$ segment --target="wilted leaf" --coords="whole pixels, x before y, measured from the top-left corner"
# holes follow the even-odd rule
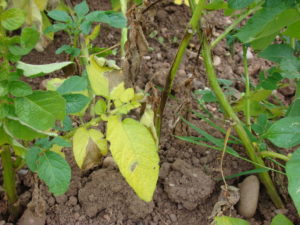
[[[104,73],[108,71],[111,71],[112,69],[107,67],[103,67],[99,66],[93,58],[92,56],[90,60],[90,65],[87,66],[88,78],[89,78],[92,89],[96,95],[102,96],[108,98],[109,96],[109,83],[108,79],[104,76]]]
[[[101,160],[102,155],[108,154],[107,153],[107,144],[105,139],[103,139],[103,134],[99,131],[94,129],[88,130],[84,128],[78,128],[75,133],[73,137],[73,152],[75,160],[78,166],[82,169],[89,169],[99,164]]]
[[[73,63],[74,62],[64,62],[47,64],[41,65],[37,65],[29,64],[19,61],[16,67],[19,69],[23,70],[24,74],[24,76],[29,77],[37,75],[41,75],[50,73],[60,69]]]
[[[156,130],[154,123],[154,114],[153,110],[152,110],[150,105],[148,105],[147,104],[146,109],[142,117],[141,118],[140,122],[149,129],[157,146],[158,146],[159,142],[159,141]]]
[[[107,138],[110,142],[110,149],[113,157],[125,179],[141,199],[148,202],[152,200],[152,197],[155,190],[158,177],[159,167],[159,158],[156,144],[151,134],[146,127],[137,121],[129,118],[122,121],[119,116],[113,116],[108,119],[107,130]]]

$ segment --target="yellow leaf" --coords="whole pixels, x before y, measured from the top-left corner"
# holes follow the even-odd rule
[[[54,144],[51,148],[50,150],[60,155],[64,158],[65,158],[65,155],[62,151],[63,147],[58,145]]]
[[[129,88],[125,90],[121,96],[120,99],[123,103],[129,103],[134,97],[134,90],[133,88]]]
[[[104,138],[103,140],[104,135],[99,130],[91,129],[90,128],[89,133],[90,137],[97,146],[99,149],[102,155],[106,155],[108,151],[107,141]]]
[[[111,71],[112,69],[108,67],[103,67],[98,65],[93,56],[90,59],[90,63],[87,67],[87,71],[89,80],[91,85],[91,87],[95,94],[107,98],[109,97],[109,83],[108,79],[104,76],[104,73],[108,71]]]
[[[73,152],[75,160],[77,164],[80,168],[85,170],[93,167],[99,164],[103,155],[106,155],[108,150],[107,146],[107,142],[104,138],[103,140],[104,135],[99,131],[94,129],[88,130],[84,128],[78,128],[73,137]]]
[[[157,147],[148,129],[139,122],[135,120],[128,118],[122,121],[120,116],[112,116],[108,118],[107,131],[107,138],[110,142],[110,148],[112,155],[120,170],[120,171],[128,183],[134,190],[141,199],[147,202],[151,201],[155,190],[158,177],[159,167],[159,157],[157,151]]]
[[[44,11],[45,10],[48,3],[48,0],[34,0],[34,1],[38,7],[40,11]]]
[[[114,100],[119,100],[121,97],[124,91],[125,91],[124,82],[120,83],[119,85],[112,89],[110,96],[111,99]]]
[[[147,104],[146,109],[140,121],[141,123],[149,129],[154,139],[157,146],[158,146],[159,141],[158,140],[156,129],[154,123],[154,114],[153,110],[152,110],[150,105],[148,105]]]
[[[174,3],[178,5],[184,4],[188,6],[189,6],[189,1],[187,0],[174,0]],[[195,3],[198,3],[198,0],[195,0]]]
[[[88,144],[89,140],[89,132],[84,128],[78,128],[75,133],[73,137],[73,152],[75,160],[77,164],[81,169],[86,155],[86,148]]]

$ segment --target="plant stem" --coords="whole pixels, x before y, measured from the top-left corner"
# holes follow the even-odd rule
[[[245,13],[235,20],[233,22],[229,27],[213,41],[212,41],[210,45],[212,49],[213,48],[224,38],[236,27],[239,23],[253,13],[254,13],[260,9],[261,9],[261,5],[257,5],[259,6],[253,8],[248,11],[245,12]]]
[[[202,36],[204,37],[203,44],[202,55],[204,59],[204,62],[208,79],[211,87],[217,97],[220,104],[228,116],[231,121],[232,119],[234,129],[243,143],[249,158],[257,164],[255,164],[257,168],[265,167],[264,162],[261,157],[257,155],[256,150],[249,138],[244,128],[242,123],[237,116],[229,103],[218,82],[215,70],[213,65],[211,53],[211,48],[208,43],[205,35]],[[277,208],[284,208],[283,203],[268,173],[264,172],[259,174],[259,178],[266,188],[268,194]]]
[[[264,151],[260,152],[260,155],[262,158],[269,157],[281,159],[285,161],[289,161],[290,158],[288,156],[278,153],[271,151]]]
[[[248,49],[244,44],[243,47],[243,63],[244,67],[245,85],[245,111],[246,125],[251,132],[251,121],[250,104],[250,83],[248,67],[247,54],[247,49]]]
[[[3,145],[2,147],[1,156],[3,169],[3,173],[4,187],[7,198],[8,204],[8,208],[11,219],[13,220],[17,219],[17,218],[19,214],[19,207],[17,194],[16,189],[16,184],[15,171],[13,167],[13,164],[11,156],[10,149],[8,145]]]
[[[127,41],[128,28],[126,27],[124,28],[122,28],[121,39],[121,56],[124,57],[125,57],[125,44]],[[124,17],[126,17],[127,9],[127,0],[120,0],[121,8],[122,14],[123,12]]]
[[[179,47],[177,51],[177,53],[173,62],[168,75],[166,81],[163,93],[162,92],[161,101],[159,107],[156,113],[155,122],[156,129],[158,137],[160,137],[161,125],[161,123],[166,103],[171,92],[173,85],[174,80],[187,47],[190,41],[194,34],[197,30],[199,21],[206,2],[206,0],[200,0],[197,5],[194,12],[192,17],[189,23],[184,36]]]

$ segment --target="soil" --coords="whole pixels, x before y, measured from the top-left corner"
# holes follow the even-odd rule
[[[161,168],[156,191],[152,202],[146,203],[138,198],[114,166],[105,166],[101,165],[91,171],[80,171],[75,163],[70,149],[65,149],[66,156],[72,168],[72,179],[70,188],[64,195],[55,197],[47,191],[47,187],[25,168],[18,176],[18,184],[22,208],[25,212],[19,224],[76,225],[208,225],[213,221],[209,218],[216,209],[216,205],[223,193],[221,187],[223,183],[220,179],[220,153],[211,149],[187,143],[176,138],[175,135],[185,136],[189,135],[198,136],[196,132],[188,128],[184,123],[180,122],[179,117],[182,116],[205,131],[221,139],[223,135],[217,132],[203,121],[190,114],[188,110],[197,110],[198,106],[191,96],[191,91],[208,86],[202,62],[197,60],[198,44],[196,39],[191,42],[178,72],[172,93],[175,97],[167,103],[159,151]],[[146,87],[149,82],[156,87],[163,87],[169,69],[171,65],[190,16],[189,10],[185,5],[178,6],[168,0],[164,0],[157,3],[147,10],[140,21],[140,25],[151,50],[142,57],[135,80],[135,85],[142,89]],[[244,88],[242,79],[243,67],[241,60],[241,46],[235,46],[235,53],[232,57],[224,41],[214,49],[214,59],[219,78],[232,80],[236,89],[242,91]],[[272,204],[266,195],[263,187],[261,186],[258,208],[254,217],[248,220],[253,225],[268,225],[275,214],[279,212],[286,214],[296,224],[300,224],[292,204],[288,201],[286,210],[278,211]],[[42,52],[34,51],[23,59],[27,63],[42,64],[66,60],[66,54],[56,55],[55,50],[63,44],[68,44],[68,37],[63,33],[58,33],[52,43]],[[102,26],[100,37],[94,41],[95,46],[108,47],[119,43],[121,31]],[[253,168],[250,164],[230,156],[226,156],[223,167],[225,176],[242,172]],[[212,27],[212,37],[218,36],[231,21],[220,12],[207,16],[208,25]],[[257,58],[253,52],[253,57],[249,63],[249,70],[254,82],[258,75],[259,71],[270,66],[268,62]],[[108,0],[87,0],[91,10],[106,10],[111,8]],[[240,217],[237,212],[237,205],[229,204],[227,208],[218,208],[216,214]],[[0,201],[0,225],[11,225],[3,220],[6,212],[5,201]],[[290,89],[277,94],[286,102],[294,92]],[[240,177],[226,181],[228,185],[237,186],[245,177]],[[41,79],[26,79],[35,88],[40,87]],[[65,75],[61,72],[45,77],[50,78]],[[210,108],[214,113],[219,114],[216,106],[212,104]],[[234,146],[236,150],[243,152],[243,148]],[[4,197],[0,189],[0,197]],[[120,61],[117,55],[116,60]]]

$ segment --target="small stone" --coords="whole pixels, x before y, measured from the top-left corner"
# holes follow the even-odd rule
[[[61,195],[63,196],[57,196],[55,197],[56,201],[58,204],[62,204],[66,202],[67,200],[67,196],[65,195]]]
[[[170,214],[169,216],[172,222],[177,222],[177,218],[175,214]]]
[[[69,204],[73,206],[77,205],[78,200],[77,199],[76,197],[72,196],[69,198]]]
[[[214,56],[213,59],[213,65],[215,66],[219,66],[221,63],[221,58],[218,56]]]
[[[258,202],[259,194],[259,182],[258,178],[254,175],[251,175],[244,179],[244,181],[239,185],[240,189],[240,199],[238,207],[238,211],[240,215],[244,216],[245,218],[249,218],[253,217],[256,211]]]
[[[143,56],[143,59],[147,60],[151,60],[151,56]]]
[[[180,69],[180,71],[179,69],[177,74],[179,75],[177,76],[184,77],[186,76],[186,74],[185,70]]]
[[[158,60],[162,60],[162,54],[161,53],[157,53],[157,58]]]

